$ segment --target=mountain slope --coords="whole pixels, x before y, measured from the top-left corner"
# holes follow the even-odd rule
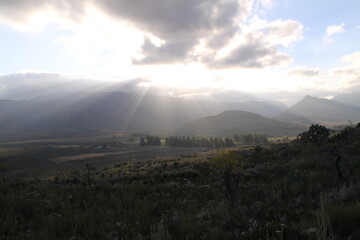
[[[341,122],[350,120],[353,121],[360,121],[360,108],[341,103],[336,101],[325,99],[308,96],[306,97],[282,113],[276,116],[276,119],[287,121],[295,121],[300,118],[307,119],[313,121]]]
[[[241,111],[227,111],[215,116],[204,117],[189,123],[178,129],[176,133],[179,135],[231,135],[237,133],[259,133],[268,134],[276,136],[281,136],[288,135],[293,136],[304,130],[306,128],[299,125],[287,123],[272,119],[263,117],[257,114]]]

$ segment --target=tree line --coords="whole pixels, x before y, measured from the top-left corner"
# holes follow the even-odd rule
[[[145,138],[143,137],[140,138],[140,146],[160,146],[161,144],[161,138],[158,136],[146,135]]]
[[[231,147],[235,146],[233,139],[226,137],[223,138],[219,137],[202,137],[204,136],[198,137],[193,136],[191,137],[181,137],[173,136],[165,139],[165,144],[174,147],[213,147],[217,148],[226,147]]]
[[[217,137],[195,136],[188,137],[182,136],[172,136],[165,138],[165,145],[176,147],[201,147],[218,148],[233,147],[239,144],[267,144],[268,140],[264,134],[236,134],[231,137]],[[140,146],[161,146],[161,140],[159,136],[146,135],[145,137],[140,137]]]
[[[234,134],[233,137],[234,141],[241,144],[248,144],[252,143],[259,144],[267,144],[268,142],[266,135],[262,134]]]

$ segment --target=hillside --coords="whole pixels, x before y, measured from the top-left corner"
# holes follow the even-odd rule
[[[260,116],[260,115],[248,112],[240,111],[227,111],[215,116],[204,117],[189,123],[178,129],[176,133],[179,135],[231,135],[237,133],[256,133],[269,134],[275,136],[281,136],[288,135],[293,136],[305,129],[300,125],[286,123],[276,120]]]
[[[350,120],[353,121],[360,121],[360,108],[339,102],[331,100],[319,98],[308,96],[306,97],[282,113],[276,116],[275,118],[280,120],[287,121],[298,121],[302,119],[302,122],[307,121],[315,121],[338,122],[342,122]]]

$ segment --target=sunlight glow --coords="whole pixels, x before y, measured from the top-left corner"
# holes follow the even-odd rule
[[[64,36],[56,40],[55,43],[64,45],[68,52],[76,57],[78,62],[82,64],[103,65],[116,65],[118,70],[119,66],[121,67],[131,66],[131,58],[136,57],[139,48],[143,42],[143,33],[136,29],[131,27],[125,23],[121,22],[116,22],[102,14],[96,8],[90,7],[87,10],[87,14],[74,34]],[[112,72],[113,75],[116,72]]]

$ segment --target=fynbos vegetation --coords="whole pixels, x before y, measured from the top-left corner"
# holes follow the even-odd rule
[[[330,134],[321,126],[313,126],[296,140],[287,144],[260,146],[254,148],[234,150],[223,150],[208,153],[208,160],[197,160],[197,156],[187,159],[152,160],[120,164],[100,170],[89,164],[81,169],[58,173],[55,177],[41,178],[23,178],[13,175],[11,179],[6,177],[5,165],[1,167],[3,176],[0,185],[0,239],[322,239],[359,239],[360,205],[360,158],[360,125]]]

